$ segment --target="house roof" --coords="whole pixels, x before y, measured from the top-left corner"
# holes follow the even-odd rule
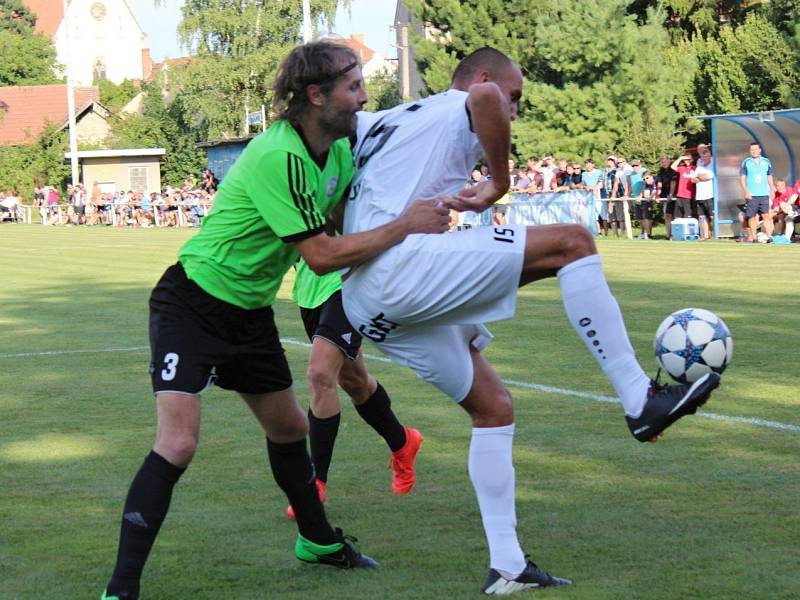
[[[42,33],[50,37],[54,36],[63,18],[63,0],[23,0],[23,4],[33,12],[37,16],[37,20],[34,31]]]
[[[59,124],[68,119],[67,86],[63,84],[52,85],[0,87],[0,110],[4,113],[0,125],[0,145],[10,145],[30,142],[43,130],[48,121]],[[87,104],[99,101],[99,91],[97,87],[76,87],[74,91],[75,106],[85,108]]]
[[[363,66],[370,61],[376,53],[364,43],[364,34],[354,34],[347,38],[342,39],[342,42],[353,50],[358,56]]]

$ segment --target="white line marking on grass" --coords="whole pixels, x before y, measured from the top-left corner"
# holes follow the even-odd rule
[[[10,358],[27,357],[74,354],[95,353],[120,352],[136,351],[149,350],[149,346],[138,346],[140,347],[119,348],[97,349],[71,350],[32,352],[20,353],[0,354],[0,358]]]
[[[509,386],[607,403],[618,404],[619,400],[614,397],[550,386],[508,379],[500,379],[504,384]],[[731,416],[705,412],[698,412],[697,416],[714,420],[752,425],[776,430],[800,433],[800,425],[796,425],[750,417]],[[54,351],[0,354],[0,358],[9,358],[62,355],[89,353],[130,352],[149,350],[149,346],[136,346],[138,347]],[[281,338],[281,342],[285,344],[310,348],[311,344],[307,342],[291,338]],[[365,357],[371,360],[384,363],[392,364],[391,360],[386,357],[364,353]]]

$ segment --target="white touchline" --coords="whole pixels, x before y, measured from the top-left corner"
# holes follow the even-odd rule
[[[568,389],[508,379],[500,379],[506,385],[526,389],[608,403],[620,403],[616,397],[595,394]],[[750,417],[731,416],[701,411],[697,415],[708,419],[752,425],[776,430],[800,433],[800,425],[796,425]],[[149,350],[149,346],[134,346],[136,347],[96,349],[49,351],[0,354],[0,359],[92,353],[123,352],[133,352]],[[307,342],[291,338],[281,338],[281,342],[285,344],[310,348],[311,344]],[[364,353],[365,358],[379,362],[391,364],[391,360],[386,357]]]

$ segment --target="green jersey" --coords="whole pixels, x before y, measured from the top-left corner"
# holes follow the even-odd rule
[[[293,299],[300,307],[311,309],[318,307],[342,287],[341,277],[338,271],[332,272],[322,276],[316,275],[310,268],[305,261],[301,259],[297,266],[295,284],[293,290]]]
[[[293,243],[324,231],[325,216],[340,200],[354,173],[353,157],[348,139],[340,139],[330,147],[324,166],[319,166],[312,158],[300,134],[287,121],[277,121],[266,131],[251,141],[225,177],[215,197],[214,204],[199,233],[187,242],[179,252],[179,259],[189,277],[212,296],[246,309],[254,309],[272,305],[285,272],[297,261],[299,254]]]

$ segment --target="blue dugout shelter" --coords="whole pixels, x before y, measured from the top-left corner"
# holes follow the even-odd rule
[[[750,143],[755,142],[761,144],[763,155],[769,158],[773,166],[774,179],[785,179],[789,185],[796,182],[800,174],[800,108],[755,113],[729,114],[701,116],[696,118],[711,120],[711,143],[713,155],[715,207],[714,237],[731,237],[739,234],[738,206],[744,202],[739,179],[739,171],[742,160],[747,157]]]
[[[249,142],[256,135],[249,135],[244,137],[211,141],[197,144],[197,147],[204,149],[207,154],[208,166],[219,180],[222,181],[230,168],[242,152]]]

